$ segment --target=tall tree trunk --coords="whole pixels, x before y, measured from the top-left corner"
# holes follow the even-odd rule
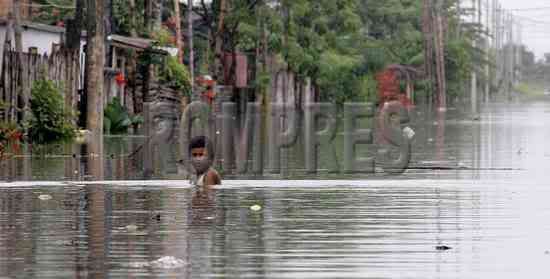
[[[131,96],[132,100],[132,106],[128,108],[131,115],[135,114],[140,112],[138,99],[137,92],[137,56],[133,51],[129,53],[128,58],[127,71],[128,75],[127,79],[129,84],[124,88],[128,92],[128,96]],[[129,0],[129,19],[128,17],[130,29],[129,31],[131,37],[136,37],[138,36],[136,28],[137,28],[136,19],[136,0]]]
[[[104,0],[87,0],[87,38],[86,61],[86,75],[85,88],[87,96],[87,116],[86,127],[95,135],[102,135],[103,131],[103,96],[104,74],[105,51],[104,32],[104,23],[102,19],[104,18]]]
[[[131,37],[137,37],[136,24],[136,1],[134,0],[129,0],[129,16],[130,34]]]
[[[83,18],[84,0],[76,0],[76,7],[74,19],[72,19],[67,22],[67,30],[65,42],[65,46],[69,49],[74,50],[80,50],[81,37],[83,26]]]
[[[182,39],[181,41],[182,35],[181,26],[180,5],[179,0],[175,0],[173,1],[174,7],[174,15],[175,25],[176,47],[178,51],[178,61],[183,64],[183,52]]]
[[[161,24],[161,20],[162,0],[146,0],[145,3],[145,24],[150,35],[152,35],[154,31],[160,29]]]
[[[227,11],[227,0],[220,0],[219,13],[218,17],[217,24],[216,32],[214,32],[215,47],[215,59],[214,63],[215,71],[215,76],[218,83],[223,84],[225,83],[224,77],[223,58],[224,60],[223,49],[223,36],[225,16]]]
[[[431,107],[433,103],[432,97],[434,92],[435,83],[434,74],[434,42],[433,13],[432,0],[424,0],[423,15],[423,20],[422,24],[424,36],[424,70],[425,76],[429,82],[429,89],[428,95],[426,100],[429,107]]]
[[[443,17],[442,13],[443,11],[443,0],[437,0],[435,15],[434,19],[435,19],[434,25],[435,27],[435,41],[436,63],[436,71],[438,95],[437,94],[438,106],[438,110],[442,111],[446,110],[446,84],[445,61],[445,48],[444,39],[445,37]]]
[[[160,30],[162,23],[162,5],[163,1],[161,0],[157,0],[153,1],[153,13],[152,15],[154,19],[153,26],[153,30]]]
[[[150,0],[146,2],[146,16],[149,18],[146,18],[147,26],[149,34],[152,35],[156,33],[160,28],[161,23],[160,20],[161,0]],[[150,102],[152,97],[150,93],[152,90],[152,85],[156,84],[156,80],[155,69],[154,65],[150,64],[147,71],[145,78],[144,76],[143,95],[143,102]]]
[[[152,13],[153,7],[153,1],[157,1],[155,0],[147,0],[145,1],[144,2],[144,24],[146,28],[148,31],[152,30],[152,17],[153,11]],[[148,34],[151,35],[153,34]]]
[[[18,74],[17,88],[18,94],[21,104],[22,111],[20,120],[25,120],[28,108],[28,103],[30,90],[30,86],[27,85],[28,79],[28,73],[25,69],[24,64],[23,46],[22,39],[21,14],[21,5],[20,0],[13,0],[12,10],[14,18],[14,31],[15,47],[17,54],[19,67]]]
[[[13,16],[11,12],[8,12],[8,21],[6,27],[3,50],[4,53],[2,53],[3,57],[2,62],[3,63],[2,68],[2,75],[0,78],[2,78],[2,83],[6,82],[6,69],[5,65],[8,65],[6,60],[8,57],[7,53],[12,50],[13,26]],[[4,84],[3,92],[4,96],[3,96],[5,103],[6,107],[4,113],[4,120],[10,121],[14,121],[14,108],[12,104],[16,103],[12,100],[12,94],[8,94],[8,89],[6,88],[7,84]]]
[[[193,38],[194,34],[193,29],[193,0],[188,0],[188,11],[187,15],[188,21],[188,37],[189,59],[189,69],[191,82],[192,94],[194,91],[195,78],[194,75],[194,42]]]
[[[78,84],[77,82],[80,71],[80,56],[81,38],[83,22],[83,16],[84,0],[77,0],[75,14],[74,18],[67,21],[67,29],[65,41],[65,56],[68,63],[67,72],[69,81],[65,85],[65,109],[71,112],[75,110],[75,94],[78,90]]]

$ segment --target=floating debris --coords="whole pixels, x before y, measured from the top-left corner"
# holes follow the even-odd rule
[[[403,130],[404,135],[410,140],[412,140],[414,138],[415,134],[414,130],[409,127],[405,127]]]
[[[151,261],[151,266],[156,267],[154,268],[168,269],[172,269],[179,268],[185,265],[185,261],[182,260],[171,256],[166,256],[159,259],[152,262]]]
[[[457,166],[461,169],[468,169],[469,167],[467,164],[461,161],[457,163]]]
[[[47,201],[52,199],[52,196],[47,194],[41,194],[43,195],[39,195],[38,198],[43,201]]]
[[[127,225],[126,228],[129,232],[136,232],[138,228],[136,225]]]
[[[130,264],[129,262],[129,267],[132,268],[145,268],[150,266],[152,265],[148,262],[131,262]]]
[[[262,210],[262,207],[261,206],[256,204],[257,205],[252,205],[250,208],[250,210],[254,211],[258,211]]]
[[[436,246],[436,250],[440,251],[444,251],[452,249],[451,247],[443,245],[438,245],[440,246]]]

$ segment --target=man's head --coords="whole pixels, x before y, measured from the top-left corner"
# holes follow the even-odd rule
[[[212,145],[208,138],[204,136],[199,136],[193,138],[190,142],[189,147],[189,151],[191,162],[197,173],[201,174],[207,171],[211,165],[214,159],[214,154],[213,150]]]

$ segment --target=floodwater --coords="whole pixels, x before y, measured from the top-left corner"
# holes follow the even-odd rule
[[[142,157],[131,161],[128,154],[141,144],[139,138],[105,145],[107,156],[98,167],[94,163],[95,157],[65,156],[19,157],[9,164],[10,170],[2,173],[7,181],[33,180],[37,182],[0,182],[0,278],[431,278],[546,278],[550,268],[550,202],[550,171],[550,148],[547,143],[550,136],[550,103],[539,102],[527,104],[505,104],[485,108],[480,121],[473,121],[457,112],[450,111],[445,119],[421,119],[413,123],[416,133],[410,169],[402,175],[341,175],[317,180],[290,169],[285,178],[309,178],[309,180],[268,180],[281,177],[264,177],[260,180],[225,180],[224,185],[210,190],[194,189],[184,180],[85,182],[98,172],[105,179],[143,179]],[[168,159],[152,171],[152,178],[175,178],[173,159]],[[64,147],[64,155],[76,149]],[[170,171],[156,173],[157,168]],[[120,160],[119,153],[128,155]]]

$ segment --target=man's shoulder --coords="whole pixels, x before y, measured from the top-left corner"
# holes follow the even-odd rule
[[[212,168],[211,167],[207,174],[207,176],[210,180],[211,181],[215,184],[221,184],[221,178],[219,174],[216,169]]]

